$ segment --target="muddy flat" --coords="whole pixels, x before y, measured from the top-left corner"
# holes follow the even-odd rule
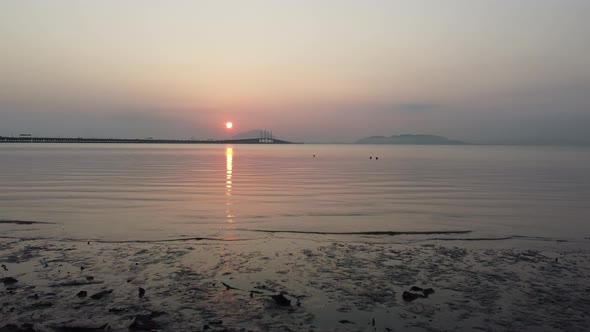
[[[343,331],[450,330],[500,330],[513,331],[556,330],[580,331],[589,329],[590,295],[588,256],[588,244],[522,239],[506,239],[473,241],[407,238],[398,243],[387,240],[388,236],[327,238],[323,235],[291,234],[290,237],[275,237],[239,242],[208,240],[153,242],[109,243],[37,239],[22,241],[11,239],[0,239],[1,275],[18,281],[0,285],[2,300],[0,311],[4,324],[32,327],[34,331],[61,331],[68,328],[105,329],[116,331],[138,330],[189,331],[241,330],[254,331],[281,330]]]

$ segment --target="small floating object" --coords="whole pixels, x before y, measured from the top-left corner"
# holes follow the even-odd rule
[[[145,294],[145,289],[141,287],[139,287],[138,290],[139,294],[138,292],[138,297],[141,298],[143,298]]]
[[[370,160],[371,159],[374,157],[370,156]]]
[[[375,156],[375,160],[378,160],[380,158],[376,157]]]
[[[87,296],[87,291],[80,291],[75,295],[82,298]]]

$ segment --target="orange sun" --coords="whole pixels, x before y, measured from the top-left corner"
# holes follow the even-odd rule
[[[227,129],[231,129],[233,126],[232,122],[227,122],[226,124],[225,122],[225,126]]]

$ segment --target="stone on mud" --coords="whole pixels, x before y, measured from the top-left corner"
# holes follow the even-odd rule
[[[273,295],[270,297],[274,300],[277,305],[282,306],[290,306],[291,304],[291,300],[287,299],[283,294],[279,294],[277,295]]]

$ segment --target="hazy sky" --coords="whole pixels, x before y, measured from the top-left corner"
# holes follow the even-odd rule
[[[590,1],[586,0],[407,0],[360,0],[192,1],[152,0],[49,1],[7,0],[0,1],[0,135],[27,133],[56,136],[195,138],[224,137],[223,121],[234,121],[234,132],[263,128],[270,129],[284,138],[307,141],[346,142],[366,136],[408,133],[429,133],[478,142],[530,141],[540,139],[590,141]]]

